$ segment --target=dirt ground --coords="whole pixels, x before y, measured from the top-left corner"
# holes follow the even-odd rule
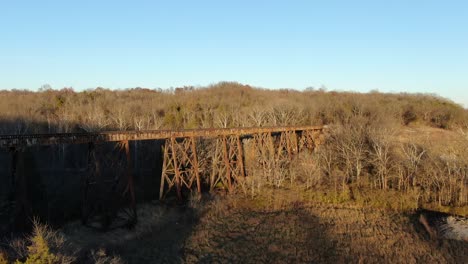
[[[364,209],[309,204],[289,199],[278,202],[261,198],[250,198],[233,195],[229,196],[212,198],[208,201],[182,206],[155,204],[147,204],[140,207],[140,221],[136,228],[130,231],[121,229],[105,233],[101,233],[72,224],[63,229],[66,238],[85,251],[102,249],[110,255],[117,255],[126,263],[465,263],[468,258],[468,243],[454,240],[431,240],[417,219],[417,215],[396,213],[368,208]],[[86,261],[86,256],[81,260]]]

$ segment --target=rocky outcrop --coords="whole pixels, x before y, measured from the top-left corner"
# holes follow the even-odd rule
[[[459,216],[455,216],[443,213],[431,211],[425,211],[420,214],[419,220],[429,234],[433,239],[448,239],[464,241],[468,242],[468,219],[464,217]]]

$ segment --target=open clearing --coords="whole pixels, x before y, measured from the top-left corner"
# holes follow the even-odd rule
[[[309,204],[296,200],[270,200],[258,197],[254,199],[236,196],[229,196],[202,203],[191,203],[195,206],[172,207],[159,204],[147,204],[140,207],[140,222],[134,231],[120,230],[102,233],[82,227],[77,223],[69,225],[63,229],[66,238],[85,253],[91,249],[102,249],[109,255],[118,255],[123,261],[131,263],[338,263],[464,263],[468,257],[468,243],[454,240],[431,240],[418,221],[416,215],[399,213],[368,208],[364,209]],[[85,262],[89,256],[83,256]]]

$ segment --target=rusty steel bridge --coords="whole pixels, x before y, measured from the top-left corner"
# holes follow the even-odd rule
[[[204,185],[210,191],[221,187],[227,191],[232,191],[236,183],[246,177],[244,145],[247,141],[252,148],[256,157],[260,157],[259,165],[265,167],[268,162],[272,160],[287,159],[291,160],[296,154],[304,150],[313,151],[323,140],[325,126],[285,126],[281,127],[222,128],[216,129],[125,131],[86,133],[34,134],[24,135],[0,135],[0,148],[7,149],[11,154],[11,176],[15,183],[15,198],[23,217],[29,215],[30,203],[26,197],[26,177],[17,173],[17,154],[30,147],[69,144],[88,144],[87,173],[83,180],[82,197],[82,220],[84,224],[94,226],[95,219],[99,217],[98,226],[107,227],[117,216],[125,220],[120,223],[127,225],[136,224],[137,218],[134,184],[131,167],[131,153],[128,141],[164,140],[163,153],[163,163],[160,183],[159,198],[163,199],[169,193],[174,190],[179,200],[183,198],[183,192],[189,191],[202,192],[202,172]],[[108,142],[115,142],[116,148],[120,154],[113,162],[104,162],[102,158],[105,154],[105,149],[98,147]],[[111,178],[102,177],[102,171],[106,165],[114,167],[120,172]],[[206,153],[199,152],[200,142],[211,141],[210,150]],[[200,161],[208,158],[211,162],[208,170],[201,171]],[[96,193],[106,193],[107,198],[96,198]],[[112,213],[106,212],[102,218],[102,208],[112,209]],[[104,192],[102,188],[107,188],[111,192]]]

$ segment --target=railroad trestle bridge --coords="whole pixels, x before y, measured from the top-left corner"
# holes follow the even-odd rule
[[[159,198],[164,199],[168,193],[175,191],[179,200],[183,199],[183,193],[188,190],[202,193],[204,186],[211,191],[220,187],[231,192],[236,183],[247,177],[244,145],[248,144],[259,164],[265,170],[271,160],[291,160],[295,155],[304,150],[313,151],[323,140],[325,126],[285,126],[278,127],[229,128],[211,129],[134,131],[122,131],[87,133],[38,134],[20,135],[0,135],[0,148],[7,149],[11,152],[11,177],[14,181],[16,210],[17,217],[31,217],[30,201],[26,198],[27,179],[16,170],[25,164],[18,165],[18,154],[27,148],[35,146],[70,144],[87,144],[87,171],[82,182],[82,220],[84,224],[104,228],[111,226],[132,225],[136,223],[137,218],[132,162],[129,141],[164,140],[163,151],[163,163],[160,183]],[[106,157],[107,150],[99,146],[108,142],[115,142],[114,155]],[[107,177],[102,172],[105,167],[112,167],[117,172]],[[201,147],[209,150],[201,152]],[[206,160],[210,161],[208,166]]]

